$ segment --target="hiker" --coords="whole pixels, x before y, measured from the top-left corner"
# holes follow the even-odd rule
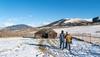
[[[59,36],[60,42],[60,48],[63,49],[64,49],[64,31],[62,30],[60,34],[60,38]]]
[[[71,48],[70,44],[72,44],[72,37],[69,33],[66,37],[67,46],[66,46],[70,52]]]
[[[65,37],[65,48],[67,48],[68,43],[66,39],[67,39],[68,32],[66,32]]]

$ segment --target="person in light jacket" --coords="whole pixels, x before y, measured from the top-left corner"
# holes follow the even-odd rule
[[[72,43],[72,37],[69,33],[66,37],[67,47],[69,51],[71,50],[71,46],[70,46]]]

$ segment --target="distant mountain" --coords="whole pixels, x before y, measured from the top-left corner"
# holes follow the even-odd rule
[[[39,28],[35,28],[24,24],[18,24],[20,25],[15,25],[6,27],[0,30],[0,37],[21,37],[29,35],[32,35],[34,31],[37,31],[38,29]]]
[[[62,25],[62,23],[65,23],[63,22],[67,20],[65,19],[60,19],[62,20],[55,21],[47,25],[41,26],[44,27],[48,27],[55,26]]]
[[[70,18],[72,19],[66,18],[68,19],[62,19],[51,23],[47,25],[41,26],[44,27],[53,27],[60,26],[58,27],[63,26],[78,26],[87,25],[91,22],[90,21],[84,20],[77,18]]]
[[[19,25],[14,25],[3,28],[2,30],[11,30],[9,31],[19,30],[30,29],[31,28],[32,30],[33,27],[23,24],[17,24]]]

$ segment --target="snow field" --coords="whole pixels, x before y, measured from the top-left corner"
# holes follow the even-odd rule
[[[61,50],[63,49],[59,49],[59,39],[39,39],[25,38],[20,38],[12,39],[14,38],[11,38],[7,39],[0,39],[0,57],[100,57],[100,46],[93,45],[85,42],[80,41],[73,39],[73,43],[71,45],[71,54],[67,49]]]

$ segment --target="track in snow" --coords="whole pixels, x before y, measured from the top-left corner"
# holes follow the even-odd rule
[[[100,57],[100,46],[93,45],[85,42],[79,41],[74,39],[73,42],[73,44],[71,46],[71,53],[66,49],[63,50],[59,49],[59,39],[34,39],[26,38],[23,38],[19,39],[9,39],[11,40],[7,39],[0,39],[0,57]]]

